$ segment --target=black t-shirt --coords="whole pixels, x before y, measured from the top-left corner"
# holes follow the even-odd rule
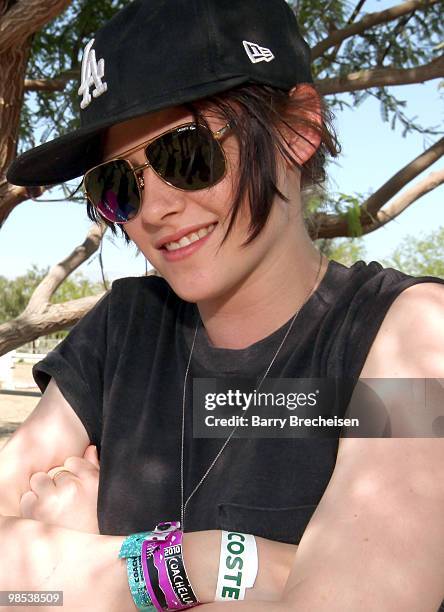
[[[183,382],[197,316],[197,306],[179,299],[163,278],[152,276],[115,280],[110,292],[74,327],[66,339],[34,368],[34,378],[43,391],[52,377],[84,425],[92,443],[98,446],[101,464],[98,506],[99,527],[102,534],[126,534],[150,529],[161,520],[180,520],[180,449]],[[185,530],[231,529],[289,543],[298,543],[327,486],[334,468],[338,445],[338,439],[232,439],[188,505],[185,520]],[[269,377],[324,377],[352,379],[356,383],[376,334],[392,302],[405,288],[420,282],[444,282],[436,277],[412,277],[374,262],[359,261],[349,268],[331,260],[321,283],[302,308],[285,343],[269,373]],[[196,340],[187,389],[184,466],[185,500],[199,481],[224,442],[219,439],[192,438],[192,377],[263,375],[287,328],[287,323],[269,336],[242,350],[216,348],[211,344],[202,325]]]

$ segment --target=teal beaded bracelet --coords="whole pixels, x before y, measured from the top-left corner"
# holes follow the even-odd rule
[[[136,607],[140,610],[152,612],[157,612],[155,607],[152,602],[146,587],[144,579],[141,557],[142,544],[145,539],[154,535],[152,531],[131,534],[127,537],[122,544],[118,557],[126,559],[127,567],[128,582],[131,594]]]

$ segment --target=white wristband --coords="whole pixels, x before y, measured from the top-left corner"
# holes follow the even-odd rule
[[[219,567],[215,601],[238,600],[243,600],[245,597],[245,589],[253,587],[258,571],[258,557],[255,537],[250,534],[222,531]]]

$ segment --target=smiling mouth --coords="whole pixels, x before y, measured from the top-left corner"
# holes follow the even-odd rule
[[[217,223],[213,223],[208,226],[204,228],[202,228],[183,237],[177,242],[170,242],[163,245],[163,246],[160,248],[169,252],[175,251],[190,245],[198,241],[213,232],[215,227],[216,227]]]

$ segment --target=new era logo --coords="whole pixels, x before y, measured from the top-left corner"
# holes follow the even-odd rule
[[[267,48],[251,42],[243,40],[243,44],[246,52],[249,58],[252,63],[258,63],[263,61],[268,62],[272,61],[275,57],[271,50]]]

